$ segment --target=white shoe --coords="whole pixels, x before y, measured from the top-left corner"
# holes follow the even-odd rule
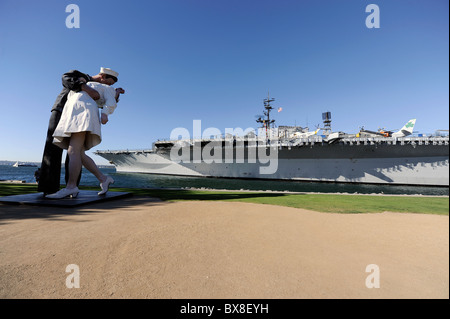
[[[99,192],[98,195],[102,195],[107,193],[109,188],[109,185],[114,183],[114,180],[109,176],[107,176],[106,180],[104,182],[100,183],[100,188],[101,186],[102,191]]]
[[[62,189],[57,192],[53,194],[47,195],[46,198],[53,199],[60,199],[71,196],[69,197],[76,198],[78,195],[79,191],[78,187],[74,187],[76,188],[70,188],[72,189],[66,188]]]

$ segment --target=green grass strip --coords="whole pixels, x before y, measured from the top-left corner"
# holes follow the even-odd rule
[[[159,189],[125,188],[112,188],[111,191],[115,191],[130,192],[137,195],[156,197],[164,201],[187,201],[191,200],[208,201],[228,201],[266,204],[299,208],[323,212],[342,213],[378,213],[386,211],[396,212],[449,215],[449,197],[407,196],[394,196],[384,195],[380,196],[366,195],[322,194],[296,194],[269,192],[210,191]],[[0,183],[0,196],[16,195],[37,192],[37,186],[28,184],[5,184]],[[81,189],[90,190],[98,190],[98,187],[80,187]]]

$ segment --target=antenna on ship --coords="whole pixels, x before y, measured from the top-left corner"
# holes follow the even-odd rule
[[[272,102],[276,100],[274,98],[270,98],[270,94],[268,91],[268,96],[265,100],[264,98],[264,104],[265,110],[264,112],[265,118],[259,117],[256,121],[263,124],[262,128],[270,128],[275,122],[275,120],[273,118],[271,121],[270,117],[270,113],[273,108],[270,104]]]
[[[265,128],[266,134],[266,138],[268,138],[268,130],[274,125],[275,121],[274,119],[270,119],[270,113],[273,108],[270,104],[272,102],[276,100],[274,98],[270,98],[270,93],[268,90],[268,95],[267,99],[264,99],[264,104],[265,110],[264,112],[265,118],[260,117],[255,121],[262,124],[262,128]]]

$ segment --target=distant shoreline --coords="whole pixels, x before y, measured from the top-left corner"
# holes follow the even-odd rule
[[[0,160],[0,166],[11,166],[15,164],[17,162],[22,163],[33,164],[37,165],[37,169],[38,168],[41,166],[41,162],[22,161],[16,161]],[[100,168],[113,168],[116,166],[112,165],[96,165]],[[64,163],[66,162],[62,162],[62,165],[66,164]]]

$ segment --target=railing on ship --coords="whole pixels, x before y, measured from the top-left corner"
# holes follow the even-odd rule
[[[244,145],[243,142],[248,142],[250,145],[287,147],[291,147],[320,144],[337,143],[347,145],[373,145],[377,144],[400,145],[449,145],[449,136],[431,136],[419,137],[413,136],[393,138],[395,137],[343,137],[330,140],[322,136],[317,135],[306,138],[285,138],[259,139],[255,137],[229,137],[225,138],[222,136],[215,138],[202,139],[204,138],[179,140],[162,139],[154,143],[156,145],[160,144],[171,145],[182,143],[186,145],[194,145],[197,143],[207,143],[213,141],[233,142],[237,145]],[[127,149],[125,150],[99,150],[94,153],[97,154],[108,153],[113,154],[143,154],[153,152],[153,149]]]

